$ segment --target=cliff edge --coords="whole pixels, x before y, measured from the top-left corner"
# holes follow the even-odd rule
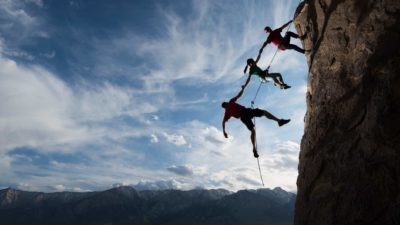
[[[305,118],[305,131],[301,145],[295,221],[295,225],[315,225],[377,224],[381,225],[400,224],[400,10],[400,0],[306,0],[304,6],[295,20],[296,28],[299,35],[306,34],[307,38],[303,40],[303,47],[312,51],[307,56],[309,66],[307,100],[307,112]]]

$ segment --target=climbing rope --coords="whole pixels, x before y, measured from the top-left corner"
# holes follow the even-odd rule
[[[262,84],[264,83],[260,81],[260,83],[258,87],[255,95],[252,101],[251,102],[251,103],[252,109],[255,101],[255,100],[257,97]]]
[[[279,48],[277,48],[273,56],[270,61],[269,65],[268,65],[266,70],[269,70],[270,66],[271,68],[272,63],[274,60],[279,50]],[[256,93],[252,101],[251,102],[252,106],[253,106],[256,99],[258,95],[260,88],[263,83],[261,80],[260,83]],[[288,26],[286,30],[286,34],[288,32],[291,26],[291,24],[294,22],[291,22]]]
[[[262,183],[263,188],[264,186],[264,184],[262,175],[260,166],[259,162],[259,158],[257,158],[258,167],[261,181]]]
[[[256,120],[254,116],[253,118],[254,127],[255,133],[255,148],[257,151],[258,147],[257,141],[256,124]],[[259,91],[262,84],[262,82],[260,82],[260,84],[258,88],[255,96],[251,102],[251,107],[253,111],[254,109],[254,102],[257,96]],[[264,186],[264,184],[261,170],[259,160],[259,158],[257,158],[257,161],[259,172],[260,177],[263,188]]]
[[[258,87],[255,95],[252,101],[251,102],[251,107],[254,111],[254,104],[257,97],[262,84],[264,83],[261,80],[260,83]],[[264,188],[264,183],[263,179],[260,165],[259,160],[259,158],[257,158],[257,161],[261,182]],[[279,48],[277,48],[266,70],[270,70],[269,69],[276,56],[278,52]],[[255,132],[255,145],[256,151],[258,151],[257,136]],[[254,129],[256,133],[256,117],[253,117]],[[288,32],[291,26],[292,22],[287,26],[286,33]]]
[[[254,124],[255,135],[254,139],[255,137],[255,148],[257,151],[258,147],[257,140],[256,125],[256,121],[254,116],[253,120]],[[261,169],[259,161],[259,158],[257,158],[257,161],[259,172],[260,177],[263,188],[264,186],[264,185]],[[254,111],[254,101],[252,101],[252,105],[251,106]],[[261,87],[259,85],[259,88],[258,89]],[[256,91],[258,92],[258,90]]]

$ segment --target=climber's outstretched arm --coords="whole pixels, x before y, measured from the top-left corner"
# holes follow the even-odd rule
[[[244,90],[247,85],[243,85],[241,91],[238,93],[239,94],[230,100],[238,101],[236,100],[239,99],[242,95],[244,91]]]
[[[225,130],[225,124],[226,122],[225,117],[222,123],[223,133],[226,139],[227,137],[228,139],[228,135]]]
[[[257,59],[259,59],[262,53],[264,48],[267,46],[268,43],[269,42],[265,41],[259,51],[259,53]]]
[[[285,24],[281,27],[280,26],[279,30],[282,30],[286,27],[292,22],[294,21],[292,20],[291,20]]]
[[[248,78],[247,78],[245,83],[242,87],[243,89],[246,88],[246,87],[250,81],[251,77],[251,75],[249,72]]]
[[[257,64],[261,56],[260,52],[255,61],[255,64]]]

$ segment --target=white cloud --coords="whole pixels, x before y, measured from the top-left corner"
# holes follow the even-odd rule
[[[61,184],[57,184],[59,185],[56,185],[53,187],[55,191],[60,192],[67,190],[65,189],[67,188],[63,185]]]
[[[155,134],[151,134],[151,137],[150,142],[154,144],[154,143],[158,143],[159,142],[158,138]]]
[[[230,139],[225,139],[222,133],[222,131],[213,126],[197,120],[195,120],[185,124],[181,126],[180,133],[184,133],[189,142],[193,147],[205,150],[210,150],[214,151],[218,149],[219,150],[226,147],[226,144],[230,143],[233,137]]]
[[[70,191],[77,192],[90,192],[93,190],[88,189],[84,189],[79,187],[74,187],[70,189]]]
[[[19,190],[32,191],[36,190],[34,188],[36,187],[33,187],[30,185],[26,183],[20,183],[16,185],[15,188]]]
[[[22,146],[40,147],[42,148],[53,147],[58,145],[83,144],[103,136],[114,138],[119,138],[129,135],[146,135],[145,131],[137,131],[133,128],[120,126],[116,128],[109,127],[106,122],[111,119],[126,115],[138,119],[144,114],[157,111],[157,108],[146,102],[138,102],[134,89],[123,88],[107,83],[97,86],[83,83],[74,88],[70,87],[55,75],[38,66],[22,66],[13,61],[0,56],[0,95],[1,104],[0,113],[0,128],[2,135],[0,139],[0,150],[4,150]],[[178,144],[184,144],[185,140],[178,136],[171,136],[171,140]]]
[[[183,135],[173,134],[169,134],[164,132],[163,134],[167,141],[178,146],[181,146],[187,144],[187,143]]]
[[[32,55],[26,52],[22,51],[8,50],[10,51],[3,51],[2,54],[12,57],[16,57],[21,58],[32,61],[33,60],[36,58]]]
[[[35,19],[31,16],[24,10],[24,6],[22,2],[17,0],[18,1],[12,0],[2,0],[0,6],[0,11],[3,16],[0,16],[5,18],[3,19],[9,19],[10,23],[11,22],[19,23],[25,26],[27,26],[35,22]]]
[[[22,161],[14,163],[12,168],[7,168],[2,173],[0,179],[0,183],[15,184],[11,186],[24,190],[53,192],[54,191],[59,191],[54,184],[61,184],[67,191],[103,190],[110,187],[113,184],[120,183],[124,185],[132,184],[149,177],[162,178],[166,176],[167,172],[161,174],[156,171],[143,168],[139,163],[144,160],[141,155],[137,155],[129,149],[114,149],[110,146],[105,145],[90,151],[86,153],[82,152],[79,156],[83,155],[84,160],[80,162],[62,162],[54,160],[50,161],[48,165],[38,165]],[[46,154],[41,154],[43,159],[50,156]]]
[[[2,119],[0,121],[0,128],[2,133],[0,150],[29,145],[35,146],[39,143],[51,142],[55,139],[61,143],[68,139],[78,138],[84,131],[76,126],[68,117],[67,113],[68,105],[72,95],[71,91],[59,80],[49,73],[38,67],[27,68],[18,66],[14,61],[5,59],[0,56],[0,64],[2,69],[0,72],[0,81],[1,105],[0,114]]]
[[[78,192],[89,192],[93,190],[88,189],[83,189],[79,187],[67,187],[62,184],[57,184],[59,185],[50,186],[47,191],[52,192],[63,192],[67,191]]]
[[[24,42],[28,40],[28,37],[37,36],[41,36],[40,34],[46,33],[40,28],[43,22],[40,18],[35,15],[30,14],[28,10],[26,10],[28,3],[33,3],[40,7],[44,6],[42,0],[0,0],[0,31],[4,31],[3,35],[7,34],[13,37],[13,42]],[[17,51],[12,49],[7,52],[12,52]]]
[[[285,141],[287,142],[282,142],[275,145],[274,149],[268,158],[267,163],[269,169],[272,170],[274,169],[278,171],[289,171],[297,172],[298,160],[300,149],[300,145],[297,143],[290,141]]]
[[[248,176],[244,175],[239,175],[236,177],[237,181],[240,181],[247,184],[248,185],[255,186],[259,186],[261,181],[260,179],[250,178]]]
[[[134,117],[146,113],[150,113],[156,111],[157,109],[149,103],[143,102],[138,102],[132,89],[116,86],[109,83],[102,84],[104,85],[91,87],[87,83],[77,91],[78,96],[76,96],[77,106],[80,111],[76,111],[78,119],[85,121],[102,121],[116,117],[126,115]],[[134,107],[139,104],[142,107]]]
[[[258,188],[262,187],[257,164],[251,151],[250,133],[240,121],[233,120],[229,127],[231,139],[225,139],[222,134],[222,131],[205,123],[198,121],[194,121],[181,125],[177,132],[186,134],[187,141],[191,143],[192,147],[189,152],[180,154],[180,158],[192,168],[202,167],[206,168],[206,173],[199,174],[194,173],[198,179],[203,181],[203,186],[210,188],[223,188],[231,190],[235,190],[247,188]],[[259,122],[258,132],[260,160],[261,169],[266,186],[271,187],[282,186],[287,190],[294,191],[296,190],[295,182],[297,177],[297,168],[299,148],[299,144],[291,141],[282,141],[278,138],[279,134],[275,134],[274,130],[264,126],[269,125],[274,122],[268,123],[263,123]]]
[[[5,182],[6,181],[12,182],[13,175],[10,170],[11,170],[11,167],[13,158],[7,155],[0,151],[0,166],[1,176],[0,183],[3,178]]]
[[[148,181],[141,181],[137,184],[132,186],[137,190],[159,190],[178,189],[190,189],[190,186],[174,179],[170,179],[172,180],[168,180]]]

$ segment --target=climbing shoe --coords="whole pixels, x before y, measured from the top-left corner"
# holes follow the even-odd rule
[[[253,150],[254,157],[256,158],[260,157],[259,156],[256,150]]]
[[[290,119],[281,119],[278,121],[278,125],[281,126],[282,126],[288,123],[289,121],[290,123]]]

